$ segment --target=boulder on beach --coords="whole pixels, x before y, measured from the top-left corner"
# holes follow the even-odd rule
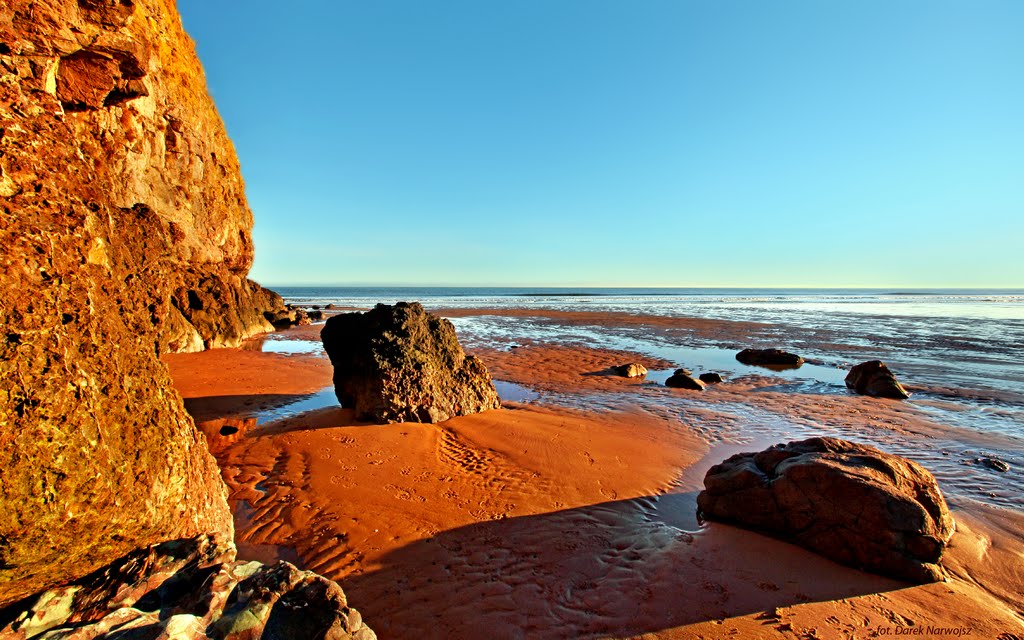
[[[933,476],[917,463],[868,446],[834,438],[813,438],[802,441],[776,445],[760,452],[737,454],[710,469],[704,479],[705,489],[698,495],[698,509],[703,518],[731,523],[786,539],[845,565],[915,583],[943,581],[945,576],[939,562],[955,524]]]
[[[666,387],[703,391],[705,388],[705,384],[699,380],[693,378],[687,370],[682,368],[676,370],[673,375],[668,378],[665,383]]]
[[[323,319],[323,312],[317,309],[307,312],[307,317],[312,321],[319,321]]]
[[[848,388],[854,390],[857,394],[896,399],[905,399],[911,396],[898,381],[895,376],[882,361],[874,360],[862,363],[853,367],[845,378],[845,383]]]
[[[723,382],[723,378],[720,374],[713,372],[700,373],[699,380],[707,384],[715,384]]]
[[[78,580],[25,599],[4,611],[0,624],[0,638],[60,637],[89,638],[111,637],[240,640],[244,638],[336,638],[340,640],[372,640],[377,636],[365,625],[359,612],[348,606],[346,596],[335,582],[282,561],[270,565],[236,559],[233,543],[218,536],[202,535],[191,538],[174,540],[139,549]]]
[[[774,366],[797,367],[803,364],[804,360],[801,356],[778,349],[774,348],[764,349],[756,349],[748,348],[743,350],[736,355],[736,359],[743,364],[765,366]]]
[[[629,363],[611,367],[611,370],[618,376],[629,378],[644,377],[648,372],[647,368],[643,365],[638,363]]]
[[[464,354],[451,322],[426,312],[419,303],[398,302],[395,306],[380,304],[366,313],[347,313],[328,318],[320,336],[334,368],[334,382],[336,394],[342,406],[353,408],[358,418],[378,422],[439,422],[453,417],[499,408],[500,402],[487,369],[478,358]]]
[[[295,317],[294,324],[299,326],[304,325],[309,325],[312,321],[308,313],[303,309],[297,309],[294,311]]]

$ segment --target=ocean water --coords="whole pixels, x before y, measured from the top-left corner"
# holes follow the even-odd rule
[[[883,359],[915,393],[908,403],[951,431],[940,441],[908,441],[897,451],[923,463],[962,495],[1000,506],[1020,509],[1024,501],[1024,290],[658,289],[419,288],[314,288],[284,287],[276,289],[292,304],[368,308],[379,302],[418,301],[429,309],[473,308],[611,312],[768,323],[774,327],[755,344],[710,336],[695,338],[687,332],[649,326],[606,326],[564,322],[546,317],[512,317],[484,314],[451,319],[468,350],[480,347],[505,348],[528,341],[624,350],[659,357],[698,371],[717,371],[729,377],[758,373],[783,379],[777,390],[805,393],[845,394],[844,375],[851,365],[869,359]],[[810,363],[793,371],[768,372],[737,363],[734,353],[745,346],[778,346],[801,353]],[[806,437],[818,427],[785,423],[776,416],[758,416],[747,407],[733,424],[766,437]],[[976,464],[982,458],[996,458],[1012,465],[1009,473],[1000,473]],[[676,402],[682,412],[694,400],[654,395],[652,402]],[[729,440],[728,425],[706,435]],[[832,435],[859,436],[830,427]],[[652,372],[651,379],[657,382],[667,372]],[[571,403],[571,398],[554,399]]]
[[[936,387],[983,389],[997,396],[1007,392],[1024,400],[1024,289],[1003,290],[726,289],[611,289],[467,288],[324,288],[282,287],[277,290],[291,302],[304,305],[333,303],[340,306],[369,307],[379,302],[420,301],[428,308],[529,308],[568,311],[620,312],[666,316],[761,322],[780,326],[780,338],[793,334],[793,329],[814,333],[817,340],[807,340],[809,351],[800,355],[842,366],[866,353],[887,360],[893,365],[905,365]],[[814,349],[823,336],[857,349]],[[501,332],[500,322],[489,328],[478,322],[477,331]],[[716,343],[712,340],[701,346],[741,347],[745,345]]]

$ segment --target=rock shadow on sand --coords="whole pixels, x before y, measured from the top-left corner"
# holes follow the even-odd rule
[[[684,521],[672,513],[691,504],[692,495],[670,495],[621,500],[543,514],[487,521],[449,530],[402,547],[382,557],[372,570],[338,580],[384,638],[558,638],[625,637],[794,605],[890,591],[907,586],[900,582],[846,568],[793,545],[727,525],[710,523],[693,532],[672,525]]]

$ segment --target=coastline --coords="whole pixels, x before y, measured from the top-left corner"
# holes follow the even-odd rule
[[[791,388],[771,374],[742,376],[694,397],[653,384],[600,375],[600,370],[629,356],[660,370],[673,363],[622,351],[530,342],[517,348],[475,348],[496,379],[531,390],[533,399],[435,425],[366,425],[332,402],[329,364],[323,355],[230,350],[165,357],[176,385],[199,422],[246,417],[228,437],[204,428],[230,490],[241,557],[287,559],[336,579],[383,637],[480,637],[471,629],[487,629],[495,637],[694,637],[744,633],[771,634],[812,633],[824,638],[891,629],[968,627],[983,638],[1024,631],[1020,616],[1024,601],[1013,589],[1023,581],[1024,515],[947,492],[959,526],[944,560],[951,582],[915,587],[845,568],[791,545],[727,525],[695,523],[693,504],[705,469],[733,452],[769,445],[782,420],[809,429],[852,429],[893,446],[940,437],[943,427],[905,405]],[[739,336],[751,327],[704,320],[699,331]],[[318,332],[316,325],[285,331],[272,339],[308,343]],[[297,398],[313,399],[310,411],[272,410]],[[752,416],[773,416],[775,423],[750,431],[745,423]],[[613,314],[602,319],[611,326],[624,321]],[[757,413],[736,413],[736,406],[754,407]],[[473,317],[463,309],[448,316]]]

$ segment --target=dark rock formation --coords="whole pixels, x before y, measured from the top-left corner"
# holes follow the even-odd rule
[[[876,360],[860,363],[853,367],[845,378],[845,383],[847,387],[862,395],[898,399],[906,399],[911,395],[906,391],[883,362]]]
[[[698,510],[705,518],[729,522],[787,539],[846,565],[916,583],[943,581],[944,573],[938,563],[954,528],[953,519],[931,473],[909,460],[867,446],[833,438],[816,438],[774,446],[761,452],[738,454],[711,468],[705,476],[705,490],[698,495]]]
[[[1007,462],[997,458],[987,457],[975,459],[975,462],[991,470],[1004,473],[1009,471],[1011,467]]]
[[[638,377],[644,377],[649,372],[642,364],[636,363],[629,363],[610,367],[614,374],[623,377],[631,378]]]
[[[797,355],[778,349],[755,349],[747,348],[737,354],[736,358],[739,362],[749,365],[767,366],[798,367],[804,363],[804,359]]]
[[[0,402],[5,407],[0,427],[0,605],[88,573],[143,545],[211,532],[231,535],[232,521],[218,467],[174,391],[159,352],[231,345],[269,326],[262,313],[281,299],[245,279],[253,257],[252,224],[235,153],[205,88],[203,73],[171,0],[7,0],[0,10],[0,319]]]
[[[701,373],[698,379],[706,384],[715,384],[723,382],[723,378],[720,374],[712,372]]]
[[[276,293],[240,276],[234,277],[209,276],[197,279],[190,287],[180,286],[173,294],[170,312],[175,321],[180,317],[183,322],[174,322],[171,329],[165,332],[165,352],[189,352],[212,348],[237,347],[246,339],[279,328],[285,328],[294,323],[289,315],[289,322],[276,327],[270,319],[285,311],[282,298]]]
[[[343,406],[352,408],[361,419],[379,422],[439,422],[452,417],[498,408],[500,403],[489,374],[481,361],[465,354],[449,321],[425,312],[420,303],[400,303],[393,306],[379,304],[370,312],[341,314],[328,319],[320,335],[334,368],[334,383],[337,396]]]
[[[315,309],[306,313],[310,321],[314,322],[323,320],[324,315],[322,311],[317,309]]]
[[[702,391],[706,388],[704,383],[692,377],[687,369],[677,369],[672,376],[667,379],[665,383],[667,387]]]
[[[219,537],[199,536],[157,544],[134,552],[70,584],[29,597],[0,611],[0,636],[14,640],[32,638],[47,633],[57,637],[92,638],[109,637],[197,639],[322,638],[373,640],[376,635],[364,625],[358,612],[348,607],[344,593],[337,584],[313,573],[301,571],[285,561],[270,565],[235,560],[234,545]]]

